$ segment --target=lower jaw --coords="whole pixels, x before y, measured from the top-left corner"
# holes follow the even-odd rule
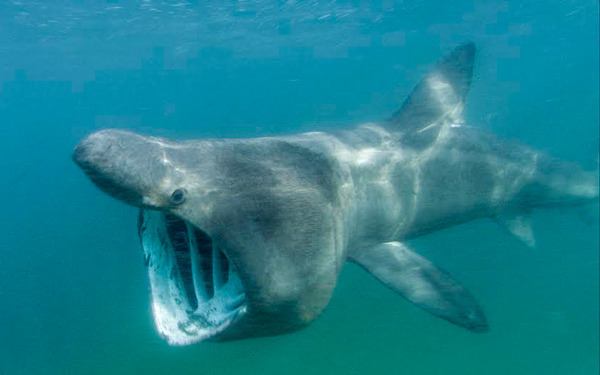
[[[215,338],[239,321],[247,312],[246,296],[235,267],[215,245],[207,234],[171,214],[159,211],[141,209],[138,226],[151,288],[152,307],[156,329],[171,345],[184,345]]]

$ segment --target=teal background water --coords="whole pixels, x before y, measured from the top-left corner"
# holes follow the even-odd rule
[[[97,190],[70,160],[70,152],[80,138],[99,128],[118,127],[180,139],[191,137],[250,137],[338,127],[384,118],[395,110],[429,66],[458,43],[471,40],[479,47],[474,83],[468,99],[467,116],[471,124],[528,144],[591,169],[598,167],[598,6],[596,1],[455,1],[451,2],[267,1],[228,2],[76,2],[8,1],[0,3],[0,192],[2,199],[0,249],[0,374],[127,373],[218,374],[243,373],[271,374],[370,373],[441,374],[597,374],[599,370],[599,273],[597,204],[587,210],[553,210],[533,212],[533,225],[539,246],[531,250],[485,219],[412,240],[412,246],[462,281],[482,303],[491,323],[490,333],[474,335],[421,312],[352,264],[345,268],[328,309],[312,326],[293,335],[171,348],[154,332],[149,305],[148,283],[136,234],[136,209],[123,205]]]

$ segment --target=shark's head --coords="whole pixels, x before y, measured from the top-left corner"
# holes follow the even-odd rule
[[[329,162],[283,142],[264,143],[256,148],[252,141],[219,141],[173,142],[120,130],[102,130],[87,137],[75,149],[73,159],[99,188],[116,198],[141,208],[138,227],[150,279],[154,320],[159,333],[171,344],[187,344],[213,338],[222,339],[282,333],[302,327],[315,318],[327,304],[335,284],[341,261],[341,244],[332,207],[335,179],[330,176]]]

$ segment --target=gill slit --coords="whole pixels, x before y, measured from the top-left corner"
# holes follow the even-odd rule
[[[191,261],[192,273],[192,279],[197,301],[197,310],[201,308],[201,305],[208,301],[209,297],[209,292],[206,287],[206,284],[203,279],[202,275],[203,275],[200,256],[198,249],[198,244],[192,226],[186,222],[186,229],[188,233],[189,249]]]

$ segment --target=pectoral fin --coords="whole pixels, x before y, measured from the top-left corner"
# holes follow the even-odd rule
[[[488,330],[487,320],[480,306],[471,294],[445,272],[439,269],[430,262],[399,242],[388,242],[351,256],[351,260],[363,267],[386,285],[397,292],[412,303],[429,312],[452,323],[476,332],[483,332]]]

